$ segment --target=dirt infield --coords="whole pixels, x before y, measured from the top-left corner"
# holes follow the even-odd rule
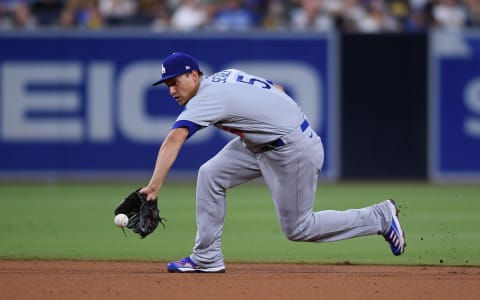
[[[52,261],[0,261],[0,299],[72,299],[225,299],[388,299],[480,299],[480,268],[468,267],[420,267],[330,265],[272,264],[228,264],[226,274],[171,274],[166,272],[165,263],[131,262]]]

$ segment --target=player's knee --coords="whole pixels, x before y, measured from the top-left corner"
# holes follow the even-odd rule
[[[209,172],[210,172],[208,164],[208,162],[203,164],[202,164],[199,169],[198,172],[198,176],[196,177],[201,178],[208,176]]]
[[[202,164],[198,172],[197,181],[198,185],[213,191],[216,191],[225,189],[225,185],[220,176],[218,169],[215,164],[210,162],[205,162],[207,163]]]
[[[291,241],[304,241],[308,239],[308,234],[298,226],[284,226],[282,229],[287,239]]]
[[[207,162],[201,165],[198,172],[198,178],[201,179],[205,179],[209,181],[211,181],[212,178],[215,178],[216,170],[215,164],[212,163],[208,161]]]

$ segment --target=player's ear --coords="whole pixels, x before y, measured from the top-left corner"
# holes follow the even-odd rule
[[[197,70],[193,70],[191,73],[191,76],[193,76],[193,79],[196,81],[200,80],[200,75],[198,71]]]

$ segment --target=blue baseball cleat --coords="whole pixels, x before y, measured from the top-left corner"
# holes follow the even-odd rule
[[[171,273],[225,273],[225,266],[215,267],[202,267],[193,262],[189,256],[188,256],[178,261],[172,262],[167,263],[167,271]]]
[[[406,244],[405,239],[405,235],[401,227],[398,217],[399,210],[396,205],[394,199],[389,199],[390,206],[392,211],[392,219],[391,224],[388,230],[383,233],[384,239],[389,243],[392,253],[396,256],[401,255],[405,250]]]

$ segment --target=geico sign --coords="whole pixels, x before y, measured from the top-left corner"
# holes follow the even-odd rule
[[[130,64],[118,72],[112,62],[93,62],[86,64],[79,62],[47,62],[43,61],[17,62],[8,61],[0,65],[1,140],[5,142],[80,142],[107,143],[115,140],[117,133],[132,141],[148,143],[156,143],[165,137],[177,116],[160,116],[153,117],[145,112],[146,92],[151,88],[151,83],[160,75],[161,61],[143,61]],[[286,85],[306,112],[313,124],[322,124],[322,90],[323,82],[318,73],[304,63],[290,62],[259,62],[244,61],[224,67],[238,67],[280,83]],[[204,142],[212,136],[208,130],[193,137],[191,142]],[[201,67],[207,75],[213,70],[207,65],[201,63]]]

